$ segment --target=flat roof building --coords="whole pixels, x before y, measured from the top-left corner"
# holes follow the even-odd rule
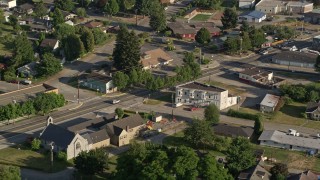
[[[266,94],[266,95],[260,104],[260,111],[265,112],[273,112],[275,109],[280,99],[280,97],[278,96],[273,95],[269,94]]]

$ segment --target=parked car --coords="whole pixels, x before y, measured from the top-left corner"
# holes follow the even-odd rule
[[[31,85],[32,83],[32,81],[28,80],[23,80],[19,82],[22,84],[27,85]]]
[[[265,55],[269,53],[268,52],[267,50],[264,50],[260,52],[261,55]]]
[[[16,80],[11,80],[6,82],[10,83],[17,84],[20,82]]]
[[[116,100],[116,99],[111,102],[114,104],[116,104],[120,102],[120,100]]]

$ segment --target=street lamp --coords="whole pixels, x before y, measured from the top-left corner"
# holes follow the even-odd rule
[[[53,154],[54,146],[54,142],[51,142],[50,145],[51,159],[50,157],[51,165],[51,172],[53,172]]]

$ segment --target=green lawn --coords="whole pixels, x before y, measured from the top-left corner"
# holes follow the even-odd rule
[[[10,147],[9,148],[1,149],[0,152],[0,163],[2,164],[6,164],[33,169],[39,170],[47,172],[51,172],[50,153],[46,155],[41,154],[37,152],[21,148],[20,150],[16,148]],[[63,162],[56,159],[54,159],[53,168],[53,172],[57,172],[62,170],[69,166],[73,165],[69,162]]]
[[[303,118],[302,114],[306,111],[305,110],[306,105],[302,103],[295,102],[293,103],[288,105],[284,105],[280,110],[281,111],[276,112],[272,120],[274,122],[285,124],[288,124],[295,125],[299,126],[305,123],[307,120]]]
[[[191,19],[191,20],[198,21],[207,21],[209,19],[211,19],[209,18],[213,15],[202,14],[198,14]]]

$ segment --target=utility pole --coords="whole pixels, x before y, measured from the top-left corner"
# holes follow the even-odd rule
[[[202,52],[202,50],[200,46],[199,48],[200,50],[199,51],[200,55],[199,53],[200,57],[199,55],[200,66],[201,64]]]
[[[79,77],[79,73],[77,76],[77,84],[78,82],[77,86],[78,92],[77,99],[79,105],[80,102],[80,88]]]
[[[241,36],[240,39],[240,57],[242,53],[242,42],[243,40]]]
[[[173,98],[173,92],[172,94],[172,122],[174,120],[174,116],[173,111],[174,106],[173,101],[174,103]]]
[[[138,22],[137,15],[138,9],[135,9],[136,22],[136,26],[138,26]]]

